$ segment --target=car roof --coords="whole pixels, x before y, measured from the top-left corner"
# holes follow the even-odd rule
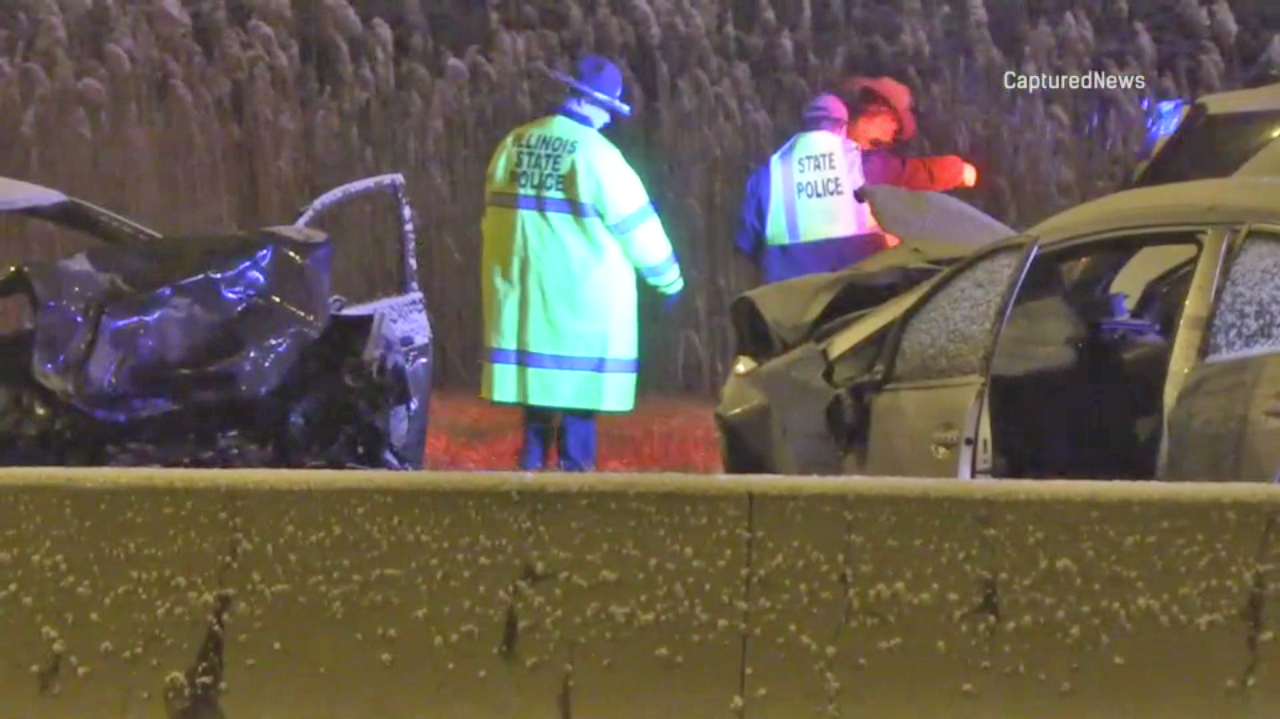
[[[1264,111],[1280,111],[1280,82],[1255,88],[1224,92],[1205,96],[1199,100],[1209,115],[1223,115]],[[1280,142],[1269,142],[1235,171],[1233,175],[1242,177],[1249,176],[1259,177],[1280,175]]]
[[[1256,88],[1219,93],[1203,97],[1200,101],[1210,115],[1218,115],[1280,110],[1280,82]],[[1273,176],[1280,175],[1280,142],[1270,142],[1234,172],[1234,176]]]
[[[44,207],[68,201],[68,196],[59,191],[31,183],[10,178],[0,177],[0,212],[14,212],[39,207]]]
[[[1168,184],[1125,190],[1090,201],[1052,216],[1028,230],[1029,234],[1037,236],[1046,244],[1093,233],[1146,226],[1238,223],[1260,221],[1280,221],[1280,177],[1229,177]]]
[[[1222,114],[1280,109],[1280,82],[1254,88],[1216,93],[1200,97],[1198,102],[1204,105],[1208,114]]]

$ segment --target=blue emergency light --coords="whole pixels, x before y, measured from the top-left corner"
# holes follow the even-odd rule
[[[1153,150],[1156,144],[1161,140],[1171,135],[1177,130],[1186,114],[1189,104],[1186,99],[1178,98],[1151,103],[1150,98],[1143,98],[1140,104],[1146,115],[1145,121],[1146,135],[1140,155],[1147,158]]]
[[[1148,113],[1147,122],[1148,136],[1153,139],[1157,139],[1169,136],[1177,129],[1182,120],[1187,103],[1185,99],[1172,99],[1158,102]]]

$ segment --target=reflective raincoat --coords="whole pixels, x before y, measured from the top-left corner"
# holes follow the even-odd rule
[[[660,293],[672,296],[683,289],[684,281],[670,242],[640,179],[618,149],[606,137],[566,110],[517,128],[504,139],[493,155],[487,174],[481,271],[485,350],[480,396],[496,403],[607,412],[625,412],[634,408],[638,363],[637,272]]]

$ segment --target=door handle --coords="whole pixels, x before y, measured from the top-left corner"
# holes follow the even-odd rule
[[[960,435],[959,431],[951,427],[947,427],[934,432],[931,438],[931,452],[936,459],[944,459],[950,455],[952,451],[959,443],[960,439]]]

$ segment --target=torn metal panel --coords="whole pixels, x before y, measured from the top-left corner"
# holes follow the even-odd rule
[[[410,201],[404,175],[396,173],[365,178],[333,189],[317,198],[305,208],[295,222],[298,227],[308,227],[327,211],[349,200],[379,191],[389,191],[396,202],[400,235],[400,284],[397,294],[371,302],[337,308],[337,313],[346,316],[375,316],[375,330],[371,338],[377,337],[383,349],[370,350],[393,353],[398,357],[408,390],[404,404],[395,408],[391,420],[392,444],[412,469],[423,467],[432,383],[434,340],[430,317],[418,279],[416,213]]]
[[[882,228],[900,238],[902,243],[839,272],[813,274],[755,288],[740,295],[731,305],[731,315],[739,345],[738,354],[764,360],[800,345],[825,324],[884,303],[928,279],[980,247],[1015,236],[1017,232],[967,204],[944,194],[916,192],[888,186],[869,186],[863,189]]]
[[[24,359],[30,356],[30,334],[6,338],[0,344],[9,358],[0,414],[0,463],[7,465],[234,467],[357,467],[399,469],[420,467],[422,432],[414,437],[412,424],[404,419],[413,377],[400,349],[388,346],[375,356],[362,355],[374,334],[372,317],[335,317],[274,390],[253,400],[227,400],[188,404],[155,416],[123,422],[103,421],[70,406],[33,380]]]
[[[840,474],[843,466],[843,451],[831,431],[827,411],[838,392],[822,378],[826,364],[821,348],[809,343],[787,355],[726,383],[716,414],[724,447],[722,453],[728,463],[725,470],[732,473],[797,474]]]
[[[0,338],[4,351],[0,387],[0,460],[5,464],[422,468],[431,389],[432,331],[416,275],[414,212],[401,175],[384,175],[344,185],[312,202],[293,226],[206,237],[166,237],[102,209],[46,188],[0,177],[0,212],[12,212],[87,234],[103,243],[72,257],[11,268],[0,281],[0,296],[25,295],[32,302],[34,329]],[[351,198],[382,189],[394,193],[401,243],[401,294],[353,307],[331,294],[333,247],[328,236],[307,226],[319,214]]]
[[[343,307],[338,310],[338,318],[368,317],[372,322],[367,344],[363,353],[366,362],[392,368],[397,375],[402,377],[407,391],[401,404],[394,405],[388,420],[390,443],[412,468],[421,468],[424,455],[432,389],[433,357],[433,336],[423,294],[416,292],[357,305]]]
[[[760,360],[768,359],[808,342],[823,325],[851,316],[884,303],[941,272],[943,266],[918,263],[913,253],[905,251],[895,256],[910,264],[895,267],[882,259],[873,270],[860,264],[842,272],[815,274],[762,286],[744,293],[734,300],[730,308],[737,344],[737,354]]]
[[[399,215],[399,224],[401,232],[401,292],[405,294],[420,293],[416,249],[416,216],[408,197],[406,180],[402,174],[394,173],[361,179],[332,189],[314,200],[305,207],[295,222],[295,226],[308,227],[324,212],[353,198],[382,190],[390,190],[396,199]]]
[[[36,312],[31,375],[64,402],[105,421],[126,421],[155,416],[188,404],[257,399],[277,387],[308,345],[321,335],[329,319],[331,245],[323,233],[289,228],[277,228],[244,235],[204,238],[169,238],[136,244],[97,246],[71,257],[29,265],[25,270]]]

